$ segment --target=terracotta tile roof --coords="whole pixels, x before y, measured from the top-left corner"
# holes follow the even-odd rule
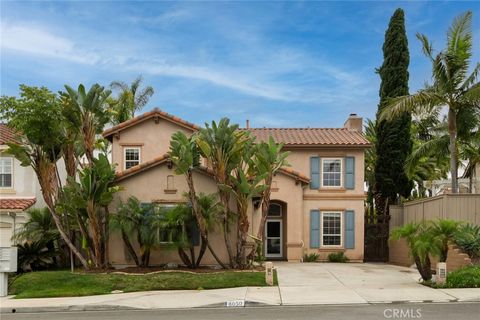
[[[138,173],[144,171],[161,164],[166,163],[170,161],[168,153],[148,161],[140,164],[123,171],[116,173],[116,182],[120,181]],[[279,169],[279,173],[280,172],[296,179],[300,181],[305,183],[309,183],[310,179],[305,175],[288,167],[283,167]],[[209,175],[213,175],[213,171],[211,169],[204,166],[200,166],[199,170]]]
[[[250,128],[241,130],[248,130],[258,140],[263,141],[267,141],[270,135],[277,143],[283,143],[287,146],[356,146],[367,147],[371,145],[360,132],[354,130],[350,130],[346,128]]]
[[[310,178],[303,174],[297,171],[296,171],[289,167],[283,167],[279,169],[279,171],[296,179],[307,184],[310,183]]]
[[[168,161],[169,160],[169,156],[168,154],[164,154],[146,162],[140,164],[132,167],[126,170],[116,173],[116,181],[119,181],[124,179],[130,176],[160,164]]]
[[[158,117],[162,118],[180,125],[181,126],[188,128],[194,131],[199,130],[197,129],[201,128],[194,124],[181,119],[175,116],[169,114],[156,108],[151,111],[142,114],[129,120],[128,120],[108,129],[103,132],[103,136],[106,138],[110,137],[116,133],[127,128],[151,118]]]
[[[3,198],[1,199],[0,200],[0,210],[25,210],[35,204],[36,200],[36,198]]]
[[[5,124],[4,123],[0,123],[0,145],[3,145],[9,143],[16,142],[16,138],[15,140],[16,135],[15,131],[9,127]]]

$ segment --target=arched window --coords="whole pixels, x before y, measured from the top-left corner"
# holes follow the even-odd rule
[[[275,203],[271,203],[269,206],[268,216],[271,217],[281,217],[282,215],[282,208],[281,204]]]

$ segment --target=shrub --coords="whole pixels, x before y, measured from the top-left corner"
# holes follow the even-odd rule
[[[480,265],[469,265],[457,270],[448,273],[447,279],[445,287],[452,288],[480,288]]]
[[[18,252],[18,264],[19,270],[24,271],[22,272],[41,270],[46,269],[54,263],[54,259],[57,255],[57,253],[54,249],[50,249],[46,246],[46,242],[42,240],[38,241],[27,242],[23,244],[17,244]]]
[[[329,263],[330,262],[337,262],[344,263],[348,261],[349,260],[344,254],[344,252],[338,252],[336,253],[330,253],[328,256]]]
[[[318,260],[319,256],[320,255],[316,253],[312,253],[310,254],[305,254],[303,258],[303,262],[316,262]]]
[[[455,244],[463,251],[469,255],[472,260],[476,260],[480,259],[480,226],[475,225],[471,224],[467,224],[460,227],[457,233],[455,234],[454,239]]]

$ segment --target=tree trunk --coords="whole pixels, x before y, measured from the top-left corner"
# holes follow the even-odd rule
[[[180,258],[185,265],[190,268],[193,268],[191,260],[188,256],[183,249],[184,248],[178,247],[177,251]]]
[[[207,248],[207,242],[202,239],[199,253],[198,257],[195,263],[195,267],[198,267],[200,264],[205,252]],[[206,237],[208,238],[208,233]]]
[[[129,239],[127,234],[122,230],[121,232],[123,241],[129,254],[132,258],[137,266],[139,267],[140,265],[140,263],[137,255]]]
[[[429,256],[428,257],[428,253],[424,260],[423,263],[418,255],[414,255],[414,260],[418,270],[421,276],[424,281],[427,281],[431,280],[432,276],[431,271],[431,264]]]
[[[204,239],[207,241],[207,246],[210,252],[219,265],[224,269],[228,269],[227,268],[223,262],[221,261],[212,248],[209,242],[208,243],[208,239]]]
[[[193,212],[196,218],[201,236],[202,237],[202,241],[206,241],[208,248],[214,257],[217,262],[224,268],[226,267],[223,264],[219,259],[209,244],[208,239],[208,233],[207,233],[205,220],[202,214],[198,204],[195,188],[193,180],[193,176],[192,171],[189,170],[185,175],[189,189],[189,199],[191,203]]]
[[[450,157],[451,185],[452,193],[456,194],[459,190],[458,189],[458,185],[457,162],[457,158],[458,160],[456,141],[457,133],[456,118],[456,114],[454,110],[449,106],[448,117],[448,126],[450,142],[449,141]]]
[[[77,257],[85,269],[88,270],[89,266],[87,261],[71,241],[68,235],[64,229],[61,220],[56,211],[55,206],[55,200],[58,196],[58,187],[59,183],[56,174],[56,165],[52,163],[45,163],[45,160],[41,159],[37,159],[36,167],[34,168],[42,190],[42,194],[46,204],[50,211],[61,237],[67,245]],[[38,158],[42,158],[41,154]]]

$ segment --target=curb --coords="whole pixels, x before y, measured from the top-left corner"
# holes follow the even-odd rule
[[[212,304],[194,307],[180,308],[138,308],[125,306],[111,305],[76,305],[52,307],[40,307],[0,308],[0,314],[25,313],[43,313],[66,312],[91,311],[99,311],[138,310],[164,310],[193,309],[212,308],[210,309],[227,308],[224,303],[216,303]],[[480,303],[479,299],[473,300],[447,299],[449,300],[413,300],[407,301],[403,300],[397,301],[379,301],[353,304],[349,303],[307,304],[303,305],[299,304],[286,305],[270,304],[252,301],[245,301],[245,307],[232,307],[232,309],[252,308],[273,307],[326,306],[357,306],[362,305],[366,306],[371,305],[383,305],[415,304],[458,303]]]

